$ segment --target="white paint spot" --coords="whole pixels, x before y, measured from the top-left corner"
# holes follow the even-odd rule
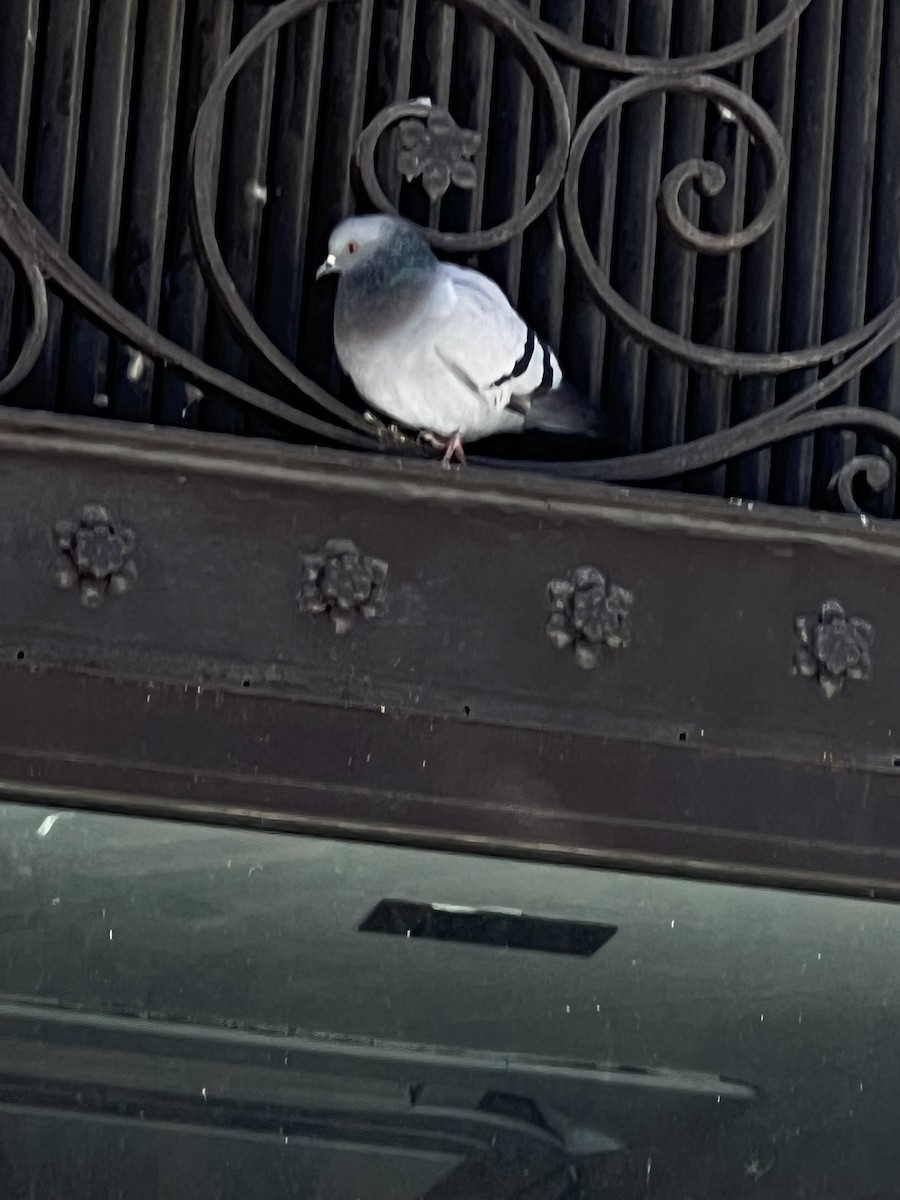
[[[127,351],[129,358],[129,362],[126,372],[126,377],[129,382],[133,384],[139,383],[143,376],[149,361],[145,355],[131,347],[127,347]]]
[[[92,403],[96,408],[104,409],[108,407],[109,403],[109,398],[108,394],[101,392],[96,392],[92,399]]]
[[[254,181],[247,185],[247,194],[248,198],[255,200],[265,205],[268,198],[268,188],[263,184],[257,181]]]
[[[43,838],[48,835],[56,823],[64,814],[58,813],[45,817],[40,824],[37,830],[37,836]]]
[[[205,1086],[201,1089],[201,1094],[205,1102],[206,1100],[207,1102],[207,1090]]]

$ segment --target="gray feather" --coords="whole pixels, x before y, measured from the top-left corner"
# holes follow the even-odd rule
[[[526,430],[535,429],[561,435],[600,437],[602,430],[602,421],[599,411],[569,381],[563,381],[555,390],[532,393],[523,409]]]

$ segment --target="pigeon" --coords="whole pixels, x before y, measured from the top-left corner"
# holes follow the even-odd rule
[[[558,434],[593,436],[598,434],[598,415],[564,378],[556,356],[517,313],[499,286],[481,272],[439,260],[418,227],[395,215],[352,216],[338,224],[329,239],[327,256],[315,276],[339,275],[334,316],[334,340],[339,363],[364,401],[396,423],[417,430],[425,441],[444,451],[443,463],[465,462],[464,443],[497,434],[539,429]]]

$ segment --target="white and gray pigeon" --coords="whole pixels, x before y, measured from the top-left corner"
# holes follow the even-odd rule
[[[419,228],[402,218],[386,215],[350,217],[337,225],[329,240],[328,255],[316,275],[339,274],[334,320],[335,345],[339,361],[363,399],[394,422],[420,431],[427,440],[445,451],[444,462],[465,461],[463,443],[496,434],[538,429],[559,434],[594,436],[597,418],[577,392],[564,382],[556,356],[527,325],[496,284],[480,272],[438,260]]]

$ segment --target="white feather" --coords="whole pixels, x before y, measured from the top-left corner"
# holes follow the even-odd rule
[[[556,388],[563,378],[556,357],[538,341],[495,283],[476,271],[441,262],[424,304],[394,329],[373,339],[360,330],[360,337],[344,336],[337,345],[339,359],[362,397],[396,422],[447,437],[459,432],[463,440],[473,440],[500,432],[522,430],[524,417],[508,406],[513,398],[530,394],[543,384]],[[522,359],[530,345],[530,355]]]

